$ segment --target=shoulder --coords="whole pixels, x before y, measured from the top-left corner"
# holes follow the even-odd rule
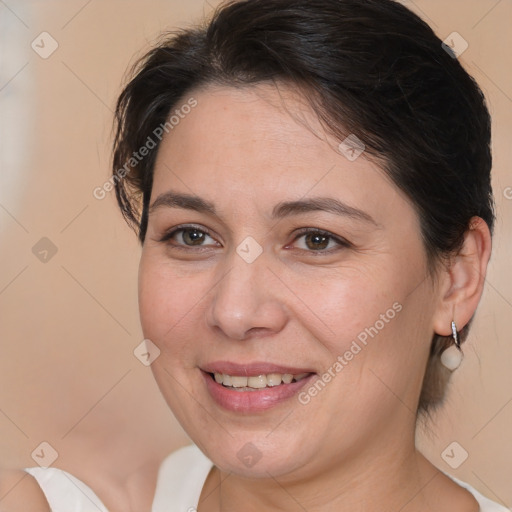
[[[50,506],[41,488],[35,478],[28,473],[22,470],[0,470],[0,512],[25,512],[29,510],[32,512],[50,512]]]
[[[153,511],[158,512],[168,510],[169,503],[173,503],[176,510],[181,510],[180,506],[186,507],[182,510],[186,510],[194,503],[197,505],[203,486],[210,471],[213,467],[213,463],[194,445],[189,445],[174,452],[165,459],[161,465],[159,470],[157,484],[153,506]]]

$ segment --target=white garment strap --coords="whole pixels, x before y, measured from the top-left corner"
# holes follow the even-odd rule
[[[201,492],[207,477],[214,464],[194,445],[189,445],[178,450],[166,458],[160,467],[154,500],[151,512],[196,512]]]
[[[43,491],[50,506],[52,512],[109,512],[101,501],[91,489],[85,484],[65,471],[54,468],[33,467],[24,470],[34,477]]]

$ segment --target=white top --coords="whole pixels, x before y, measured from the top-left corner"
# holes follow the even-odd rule
[[[152,512],[196,512],[202,488],[213,464],[194,444],[180,449],[169,456],[164,460],[159,470],[155,495],[152,507]],[[41,487],[53,512],[109,512],[100,500],[90,488],[67,472],[54,468],[43,468],[38,467],[25,470],[35,478]],[[507,508],[486,498],[468,484],[448,475],[460,485],[472,493],[479,504],[481,512],[510,512]]]

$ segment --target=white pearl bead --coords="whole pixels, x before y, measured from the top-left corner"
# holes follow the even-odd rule
[[[462,361],[463,355],[461,351],[457,349],[456,345],[452,345],[441,354],[441,363],[447,368],[452,371],[453,371],[459,367]]]

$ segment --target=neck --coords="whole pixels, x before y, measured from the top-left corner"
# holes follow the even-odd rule
[[[200,502],[199,512],[232,512],[243,509],[248,512],[265,510],[270,511],[281,511],[314,510],[324,512],[347,512],[357,510],[399,510],[410,512],[430,510],[428,492],[423,491],[434,486],[434,482],[440,478],[446,478],[417,451],[413,441],[407,446],[391,446],[385,454],[374,449],[367,450],[356,458],[351,460],[344,460],[335,466],[326,468],[320,473],[311,474],[307,477],[290,474],[273,477],[269,471],[269,478],[261,479],[249,479],[214,468],[210,474],[204,487]],[[305,467],[301,469],[303,476]]]

